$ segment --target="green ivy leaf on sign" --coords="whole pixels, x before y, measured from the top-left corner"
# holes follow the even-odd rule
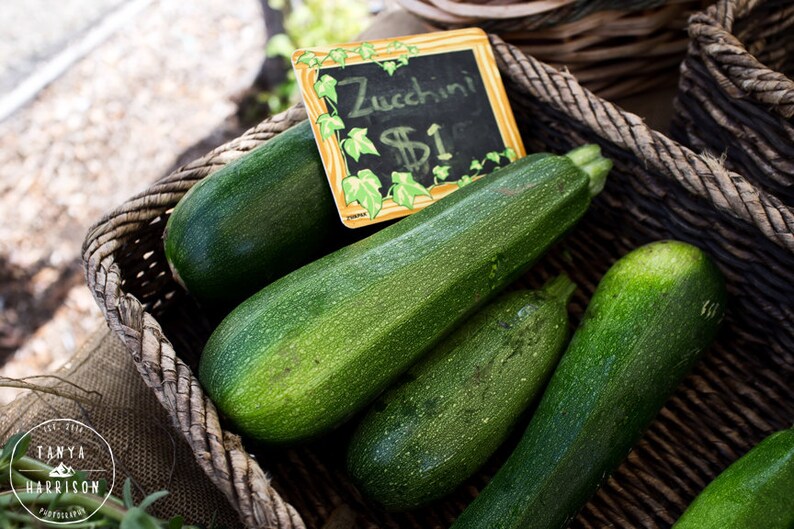
[[[499,164],[500,158],[500,154],[499,152],[491,151],[493,152],[488,152],[485,156],[487,160],[493,161],[495,164]]]
[[[417,55],[419,51],[418,47],[413,45],[407,47],[408,53],[411,55]]]
[[[315,92],[320,99],[324,97],[337,104],[337,93],[335,88],[337,84],[336,79],[327,74],[323,74],[314,84],[314,88]]]
[[[512,161],[516,158],[516,153],[511,147],[507,146],[502,153],[502,155]]]
[[[369,169],[363,169],[358,171],[356,176],[350,175],[342,180],[342,186],[347,206],[356,201],[368,212],[370,219],[375,218],[381,209],[383,198],[379,190],[382,186],[380,181],[376,175]]]
[[[348,56],[347,52],[341,48],[334,48],[329,53],[329,57],[343,68],[345,67],[345,60]]]
[[[320,127],[320,131],[322,139],[325,140],[329,137],[334,135],[335,131],[344,129],[344,121],[337,115],[332,115],[325,113],[319,116],[316,122]]]
[[[459,188],[461,188],[465,186],[470,184],[472,181],[470,176],[469,175],[465,175],[458,180],[457,184]]]
[[[371,140],[367,136],[367,128],[352,128],[347,137],[341,143],[344,150],[349,155],[357,162],[362,154],[370,154],[379,155],[378,151]]]
[[[374,45],[368,42],[364,42],[357,48],[353,50],[358,53],[363,60],[368,60],[375,56],[376,54]]]
[[[434,177],[438,179],[443,181],[448,178],[449,174],[450,166],[437,166],[439,165],[433,167],[432,172]]]
[[[431,196],[430,191],[420,183],[415,181],[411,172],[398,172],[396,171],[391,174],[394,186],[393,193],[393,199],[395,203],[412,210],[415,197],[420,195]]]
[[[315,67],[320,67],[320,61],[316,57],[315,53],[309,51],[305,51],[298,59],[296,62],[301,63],[307,64],[310,68]]]
[[[469,170],[478,171],[482,170],[483,167],[481,162],[480,161],[475,159],[471,162]]]
[[[407,54],[402,54],[398,56],[397,61],[402,65],[407,65],[409,61],[408,56]]]
[[[394,61],[387,61],[381,64],[382,68],[387,72],[389,76],[392,76],[398,67],[396,62]]]

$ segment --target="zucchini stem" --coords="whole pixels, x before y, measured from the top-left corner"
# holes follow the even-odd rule
[[[567,274],[563,273],[558,276],[551,279],[543,285],[542,289],[548,296],[562,300],[567,304],[578,286],[571,280]]]
[[[594,196],[601,192],[605,184],[607,176],[613,165],[611,160],[602,156],[600,146],[593,144],[585,144],[570,151],[565,155],[578,167],[587,174],[590,180],[589,185],[590,195]]]
[[[565,155],[578,166],[581,167],[595,160],[600,157],[600,146],[596,144],[584,144],[566,153]]]

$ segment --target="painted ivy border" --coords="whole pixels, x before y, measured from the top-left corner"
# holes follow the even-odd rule
[[[395,40],[386,45],[385,53],[390,54],[403,50],[395,59],[380,60],[373,44],[366,42],[349,49],[339,47],[331,49],[324,57],[308,50],[303,52],[296,62],[305,64],[315,72],[314,91],[318,98],[325,101],[328,112],[319,115],[316,120],[322,141],[334,137],[341,148],[346,177],[341,180],[346,206],[356,202],[367,211],[370,219],[375,219],[382,209],[384,200],[391,198],[398,205],[412,210],[416,196],[432,196],[430,190],[448,180],[450,167],[446,165],[435,165],[432,170],[434,183],[428,187],[416,181],[412,173],[393,171],[391,175],[391,185],[384,196],[380,191],[383,185],[379,176],[369,169],[361,169],[354,175],[349,172],[348,156],[358,163],[362,155],[381,156],[376,147],[367,135],[369,129],[354,127],[347,131],[337,107],[338,100],[336,91],[337,81],[333,76],[327,73],[320,75],[320,70],[327,61],[331,61],[341,68],[345,68],[347,59],[355,53],[363,60],[376,64],[391,77],[400,68],[409,64],[411,58],[419,54],[419,47]],[[510,162],[517,158],[514,150],[508,147],[501,151],[488,152],[483,159],[472,159],[469,169],[473,173],[461,176],[456,182],[459,188],[467,185],[481,175],[487,161],[491,161],[498,167],[505,161]]]

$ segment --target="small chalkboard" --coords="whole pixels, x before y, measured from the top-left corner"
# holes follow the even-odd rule
[[[349,227],[357,227],[408,215],[525,154],[486,35],[480,29],[466,29],[307,50],[297,50],[293,56],[295,72],[342,221]]]

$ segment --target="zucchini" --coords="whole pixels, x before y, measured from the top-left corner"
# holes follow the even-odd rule
[[[794,529],[794,428],[772,434],[729,467],[704,489],[672,528],[679,529]]]
[[[715,336],[725,305],[725,290],[722,276],[708,257],[696,247],[677,241],[662,241],[638,248],[615,263],[600,282],[581,323],[550,381],[534,415],[518,446],[492,480],[452,526],[456,529],[563,529],[598,487],[600,483],[623,459],[673,391]]]
[[[269,443],[286,443],[315,437],[329,431],[368,404],[426,351],[522,273],[583,216],[591,200],[590,186],[602,185],[610,164],[593,145],[566,156],[526,157],[503,168],[375,234],[312,263],[267,286],[231,312],[211,336],[202,354],[199,372],[201,383],[220,410],[246,435]]]
[[[176,280],[198,299],[206,303],[232,304],[246,298],[274,280],[325,253],[335,245],[341,244],[345,229],[339,220],[309,122],[302,122],[275,137],[238,160],[227,165],[192,187],[178,203],[167,222],[164,238],[165,255]]]
[[[361,490],[390,510],[411,509],[447,494],[475,472],[501,444],[522,413],[543,387],[564,349],[568,335],[567,302],[576,287],[566,275],[549,282],[541,291],[518,291],[504,295],[480,311],[407,372],[403,381],[376,401],[357,429],[349,446],[347,460],[348,471]]]

